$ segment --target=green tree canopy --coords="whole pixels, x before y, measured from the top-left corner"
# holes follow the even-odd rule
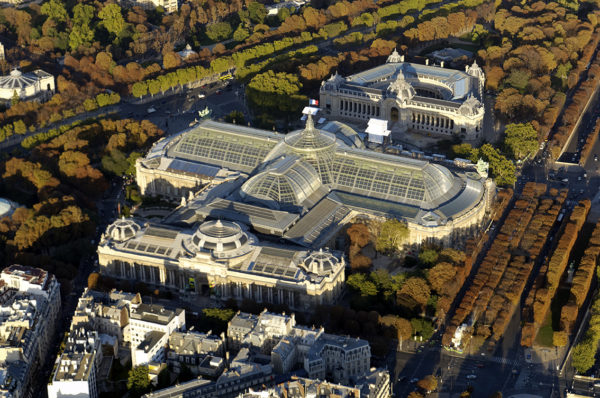
[[[217,22],[206,26],[206,35],[211,41],[217,42],[225,40],[229,38],[232,33],[232,29],[231,25],[227,22]]]
[[[93,6],[82,3],[77,3],[73,8],[73,16],[72,21],[74,25],[88,25],[92,21],[94,14],[95,10]]]
[[[122,10],[119,4],[111,3],[106,5],[102,8],[98,14],[99,17],[102,21],[103,26],[111,33],[118,37],[119,37],[125,28],[125,21],[122,15]]]
[[[359,292],[362,297],[373,297],[377,296],[378,292],[377,286],[363,273],[356,273],[349,276],[346,283],[349,287],[355,291]]]
[[[574,347],[572,354],[572,365],[580,374],[584,374],[595,365],[595,356],[597,351],[598,345],[598,341],[592,336],[587,336],[583,340]]]
[[[426,267],[430,267],[432,266],[437,262],[439,254],[438,253],[435,249],[425,249],[421,250],[418,256],[419,260],[420,263]]]
[[[401,245],[409,235],[409,231],[406,224],[396,219],[388,219],[382,224],[380,233],[376,242],[376,251],[384,253],[391,253],[399,250]]]
[[[63,3],[58,0],[50,0],[46,2],[41,6],[41,13],[47,16],[57,22],[66,22],[68,15],[65,7]]]
[[[281,114],[298,111],[307,100],[306,96],[299,93],[302,86],[297,75],[280,72],[278,73],[271,70],[267,72],[254,76],[246,88],[246,92],[249,102],[254,106],[263,109],[269,109],[277,112]]]
[[[263,23],[265,18],[267,14],[267,10],[263,4],[255,1],[249,3],[248,6],[249,17],[254,23],[259,24]]]
[[[515,159],[523,159],[529,155],[534,154],[538,148],[538,136],[537,132],[531,123],[525,123],[513,124],[515,123],[506,125],[504,144],[508,153]]]
[[[244,27],[241,23],[233,34],[233,39],[238,42],[242,42],[246,40],[250,35],[249,31],[245,28]]]
[[[139,397],[146,393],[150,391],[151,385],[149,378],[149,371],[148,366],[144,365],[133,368],[129,371],[127,383],[127,387],[131,396]]]

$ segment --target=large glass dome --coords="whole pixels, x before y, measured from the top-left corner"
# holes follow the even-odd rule
[[[219,258],[227,258],[236,257],[248,253],[251,249],[250,244],[253,240],[237,223],[226,221],[217,220],[202,223],[195,232],[186,246],[191,251],[196,253],[203,252],[208,252]]]
[[[331,173],[332,166],[335,155],[336,143],[336,139],[333,134],[327,133],[315,128],[311,115],[308,115],[305,129],[300,131],[292,132],[285,137],[284,141],[290,152],[297,154],[302,157],[312,165],[318,173],[323,184],[329,184],[332,182]]]
[[[302,206],[303,202],[316,191],[322,187],[319,176],[315,169],[309,164],[296,156],[292,155],[285,158],[280,159],[270,168],[258,174],[247,181],[241,188],[241,193],[244,198],[260,202],[272,208],[278,208],[282,205]]]

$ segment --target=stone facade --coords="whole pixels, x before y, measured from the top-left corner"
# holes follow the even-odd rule
[[[344,78],[336,74],[322,83],[320,91],[320,105],[324,114],[335,119],[365,123],[371,118],[387,120],[392,133],[401,134],[410,131],[447,138],[455,136],[466,141],[477,143],[481,141],[484,112],[482,101],[485,76],[481,69],[476,63],[466,68],[465,72],[424,65],[405,63],[404,58],[394,51],[384,65]]]

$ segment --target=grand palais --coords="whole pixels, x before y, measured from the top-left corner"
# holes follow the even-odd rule
[[[483,90],[485,79],[484,72],[475,62],[462,71],[427,65],[404,62],[404,57],[394,51],[383,65],[344,78],[336,73],[329,79],[323,82],[320,89],[320,105],[326,116],[354,123],[366,122],[370,118],[376,118],[388,121],[393,134],[401,135],[408,131],[440,137],[457,137],[464,141],[477,143],[481,141],[484,115]]]
[[[109,226],[98,247],[99,261],[103,272],[119,278],[138,280],[182,290],[211,293],[221,298],[251,298],[259,302],[279,303],[301,310],[317,304],[335,302],[343,287],[345,265],[342,253],[328,249],[336,246],[336,236],[344,224],[358,217],[385,218],[393,217],[405,221],[410,229],[409,244],[432,240],[449,243],[458,237],[476,230],[484,217],[494,189],[490,180],[475,172],[445,167],[427,161],[366,150],[356,131],[341,123],[332,121],[318,129],[309,115],[304,129],[284,134],[237,125],[206,120],[176,135],[161,139],[136,164],[136,180],[143,195],[159,195],[179,201],[181,205],[158,222],[131,219],[119,220]]]

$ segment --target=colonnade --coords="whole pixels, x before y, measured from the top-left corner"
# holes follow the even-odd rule
[[[424,113],[412,112],[411,119],[412,124],[411,128],[416,129],[420,129],[444,132],[445,129],[447,133],[452,133],[454,130],[454,122],[452,119],[442,116],[436,116]]]
[[[345,115],[359,116],[370,117],[380,117],[380,105],[369,104],[362,102],[353,101],[345,99],[340,99],[340,112]]]

